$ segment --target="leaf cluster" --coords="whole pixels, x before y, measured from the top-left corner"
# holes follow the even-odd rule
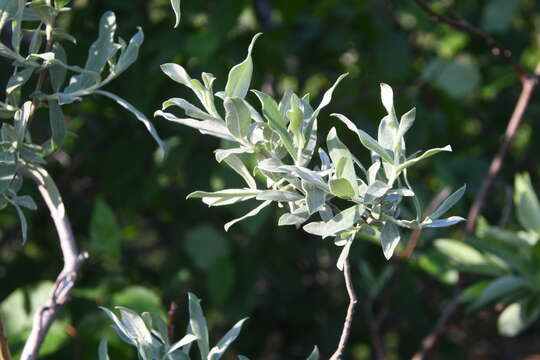
[[[0,43],[0,56],[10,61],[13,72],[6,86],[6,98],[0,105],[0,118],[5,120],[0,128],[0,209],[10,204],[15,207],[20,219],[24,242],[26,238],[27,229],[26,220],[21,208],[36,210],[35,202],[28,195],[18,196],[22,183],[22,176],[25,172],[46,165],[46,158],[61,149],[67,136],[71,136],[64,117],[63,106],[80,100],[85,96],[96,94],[105,96],[113,100],[122,107],[133,113],[138,120],[142,122],[165,153],[166,147],[150,121],[139,111],[125,100],[110,92],[102,89],[126,70],[136,61],[144,36],[141,27],[128,42],[116,37],[116,18],[114,12],[107,12],[101,17],[98,37],[89,49],[85,66],[70,65],[62,43],[67,41],[76,43],[76,39],[62,28],[55,25],[58,16],[70,10],[66,6],[70,1],[54,1],[34,0],[28,2],[24,0],[0,0],[0,29],[10,22],[12,31],[10,44]],[[34,142],[30,129],[30,123],[39,107],[48,108],[50,136],[45,142]],[[33,82],[34,77],[36,85],[34,91],[27,89]]]
[[[200,133],[221,138],[228,143],[227,148],[215,150],[216,161],[224,163],[244,179],[247,187],[223,190],[215,192],[197,191],[190,194],[187,198],[200,198],[209,206],[222,206],[250,200],[260,201],[255,208],[240,218],[225,224],[225,229],[246,218],[255,216],[264,208],[275,202],[287,210],[279,220],[279,226],[292,225],[323,238],[333,237],[335,244],[343,248],[337,265],[341,270],[353,241],[360,232],[380,236],[385,258],[390,259],[401,238],[400,228],[413,229],[449,226],[465,220],[460,217],[441,218],[463,195],[465,187],[455,192],[427,217],[423,218],[421,207],[407,176],[408,168],[440,152],[451,151],[450,145],[410,155],[406,153],[405,136],[415,121],[416,110],[412,109],[398,119],[394,104],[392,87],[381,83],[381,99],[387,114],[381,121],[376,139],[358,127],[344,115],[332,114],[358,136],[359,141],[371,154],[371,164],[365,167],[339,138],[336,128],[330,130],[326,138],[326,150],[318,145],[318,118],[322,110],[330,104],[333,93],[346,74],[339,77],[331,88],[327,90],[317,108],[311,105],[309,93],[301,97],[288,89],[278,102],[265,92],[250,90],[258,98],[260,111],[247,100],[253,72],[252,50],[260,33],[253,37],[245,59],[230,70],[224,91],[214,92],[213,85],[216,77],[208,73],[202,73],[202,81],[192,78],[181,65],[170,63],[162,65],[163,72],[173,80],[191,89],[201,104],[201,108],[181,98],[171,98],[154,114],[173,122],[197,129]],[[401,204],[404,198],[412,198],[416,211],[416,217],[412,219],[400,218]],[[183,110],[187,118],[183,118],[165,110],[175,106]],[[256,164],[252,171],[247,167],[246,153],[256,158]],[[341,211],[333,203],[338,198],[350,205]],[[255,180],[256,173],[265,180],[262,187]],[[217,99],[221,99],[223,111],[218,111]]]
[[[215,346],[210,347],[209,334],[206,319],[200,304],[201,300],[196,295],[188,293],[189,322],[185,336],[175,343],[170,343],[167,326],[159,316],[153,320],[149,313],[138,314],[132,310],[124,307],[117,307],[120,317],[106,308],[101,308],[113,322],[112,326],[122,340],[136,348],[140,360],[187,360],[191,359],[191,344],[196,343],[199,351],[200,359],[211,360],[220,360],[231,344],[236,340],[240,333],[243,325],[247,318],[240,320],[219,340]],[[108,360],[109,358],[106,339],[100,343],[99,360]],[[246,356],[239,355],[238,360],[249,360]],[[312,354],[308,359],[315,360],[319,358]]]

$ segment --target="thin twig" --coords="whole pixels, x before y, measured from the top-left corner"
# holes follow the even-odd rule
[[[37,359],[38,353],[49,329],[62,307],[69,299],[70,294],[79,272],[80,266],[84,260],[89,256],[85,253],[79,253],[75,241],[70,222],[67,216],[62,199],[58,190],[52,179],[45,169],[32,166],[29,166],[24,175],[36,182],[39,191],[50,212],[52,218],[58,235],[64,263],[64,266],[57,278],[49,298],[45,304],[34,314],[31,332],[26,342],[20,360],[33,360]]]
[[[174,318],[178,307],[177,303],[173,300],[170,304],[169,309],[167,314],[168,316],[168,328],[167,326],[168,331],[168,335],[169,341],[171,344],[175,342],[175,333]]]
[[[453,315],[458,308],[461,301],[461,294],[459,294],[449,303],[444,311],[438,320],[435,326],[428,335],[423,341],[420,349],[410,360],[423,360],[427,354],[431,349],[437,340],[439,335],[443,331],[452,315]]]
[[[364,312],[369,326],[371,339],[375,350],[377,360],[384,360],[386,356],[385,353],[386,353],[384,345],[380,333],[380,324],[382,316],[375,317],[373,311],[373,299],[370,295],[366,299],[364,306]]]
[[[1,314],[0,316],[0,360],[11,360],[11,355],[7,339],[7,335],[4,329]]]
[[[522,84],[522,90],[510,120],[507,126],[503,141],[496,156],[492,160],[487,177],[485,178],[469,212],[466,228],[466,233],[471,234],[474,232],[477,220],[481,212],[490,189],[495,179],[501,170],[506,156],[524,116],[524,114],[530,102],[534,90],[538,83],[537,77],[528,77]],[[540,71],[540,63],[535,73],[538,74]]]
[[[452,13],[455,19],[450,18],[436,12],[423,0],[415,0],[416,3],[424,10],[428,13],[437,21],[445,23],[457,29],[475,36],[479,38],[490,48],[493,55],[498,56],[504,59],[517,75],[520,80],[523,81],[529,77],[529,72],[520,65],[512,56],[511,51],[505,48],[493,38],[490,35],[475,27],[460,17],[456,12],[452,11]]]
[[[334,353],[330,358],[330,360],[339,360],[342,356],[345,350],[350,334],[353,320],[358,300],[354,290],[350,270],[350,264],[348,259],[346,259],[343,270],[344,277],[348,295],[349,295],[349,303],[345,320],[338,347]]]

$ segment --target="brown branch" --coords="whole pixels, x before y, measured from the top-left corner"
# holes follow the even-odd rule
[[[64,204],[57,188],[52,179],[45,169],[29,165],[24,174],[36,182],[39,191],[49,210],[57,231],[64,262],[64,266],[57,278],[49,298],[45,304],[34,314],[31,332],[26,342],[20,360],[33,360],[37,359],[38,353],[50,327],[54,321],[63,305],[68,301],[78,275],[81,264],[88,256],[88,254],[78,252],[71,226],[65,210]]]
[[[174,342],[175,334],[174,336],[175,331],[174,320],[175,315],[178,308],[177,302],[173,300],[170,304],[169,309],[167,314],[168,320],[167,327],[168,333],[169,343],[173,344],[175,341]]]
[[[0,360],[11,360],[11,355],[7,339],[7,335],[4,329],[2,319],[0,314]]]
[[[414,0],[418,5],[428,13],[437,21],[445,23],[457,29],[475,36],[479,38],[490,48],[492,53],[503,58],[517,75],[522,84],[522,90],[513,112],[512,116],[507,126],[503,142],[501,145],[497,154],[492,160],[487,177],[485,178],[469,211],[466,229],[466,234],[473,234],[477,220],[481,212],[490,189],[496,177],[502,168],[505,159],[511,144],[523,119],[524,114],[528,106],[535,88],[538,84],[538,77],[540,74],[540,63],[538,64],[534,74],[531,74],[520,65],[512,56],[510,51],[506,49],[489,35],[471,25],[460,17],[457,13],[452,12],[454,19],[437,13],[423,0]]]
[[[346,259],[343,270],[344,277],[347,290],[349,297],[349,303],[345,320],[338,347],[334,353],[330,358],[330,360],[339,360],[342,356],[345,350],[350,334],[354,315],[358,301],[357,297],[355,293],[350,271],[350,264],[348,259]]]
[[[522,82],[530,76],[529,72],[520,65],[512,56],[511,51],[505,48],[498,42],[488,34],[473,26],[462,18],[456,13],[453,10],[452,13],[455,19],[443,15],[436,12],[423,0],[415,0],[416,3],[424,10],[432,16],[434,20],[447,24],[457,29],[475,36],[480,39],[490,48],[493,55],[501,57],[505,61],[506,61]]]
[[[442,333],[451,317],[455,312],[458,308],[461,301],[461,293],[448,304],[446,308],[442,314],[439,318],[436,324],[429,334],[425,337],[423,341],[420,349],[410,360],[423,360],[427,354],[432,348],[438,339],[438,336]]]
[[[471,234],[474,232],[477,220],[481,212],[490,189],[495,179],[501,170],[506,156],[524,116],[524,114],[530,102],[534,90],[538,83],[537,77],[528,77],[522,84],[522,90],[506,129],[503,142],[500,147],[498,152],[492,161],[489,170],[488,175],[484,180],[478,193],[470,209],[468,216],[468,221],[466,227],[466,233]],[[540,63],[535,72],[536,74],[540,73]]]

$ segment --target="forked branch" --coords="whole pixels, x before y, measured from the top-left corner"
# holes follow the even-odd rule
[[[65,211],[64,204],[59,192],[54,182],[46,170],[42,168],[33,166],[29,166],[24,175],[36,182],[39,191],[49,210],[57,231],[63,258],[64,266],[57,278],[49,298],[45,304],[34,314],[31,332],[26,342],[21,356],[21,360],[33,360],[37,359],[38,353],[49,329],[62,307],[69,299],[70,294],[75,284],[81,264],[89,256],[85,253],[79,253],[75,241],[70,222]]]
[[[490,189],[493,184],[496,177],[502,169],[505,158],[518,130],[530,101],[538,81],[536,77],[528,77],[522,84],[522,90],[510,120],[506,129],[503,141],[496,155],[492,160],[487,177],[485,178],[477,195],[469,211],[466,229],[466,234],[471,234],[474,232],[477,220],[481,212]],[[540,72],[540,65],[536,70]]]
[[[329,360],[338,360],[342,357],[346,347],[351,332],[352,324],[358,301],[354,288],[350,271],[350,264],[348,259],[346,259],[343,270],[344,278],[349,298],[349,303],[345,320],[338,347],[334,353]]]
[[[470,24],[453,11],[453,18],[440,14],[435,11],[423,0],[414,0],[417,4],[437,21],[447,24],[459,30],[479,38],[490,48],[493,55],[502,57],[516,74],[522,85],[522,89],[512,115],[507,126],[503,142],[500,146],[499,150],[491,163],[488,174],[484,180],[478,193],[469,211],[466,229],[466,234],[473,234],[477,220],[480,215],[488,194],[495,179],[502,168],[506,156],[524,116],[526,110],[528,106],[535,88],[538,84],[538,77],[540,74],[540,62],[534,73],[530,73],[517,62],[512,56],[511,51],[505,48],[488,34]]]

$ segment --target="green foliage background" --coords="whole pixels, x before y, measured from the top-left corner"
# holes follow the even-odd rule
[[[191,129],[156,119],[157,130],[170,146],[170,156],[161,164],[153,141],[141,123],[124,119],[132,116],[104,98],[96,97],[65,107],[69,130],[77,135],[66,139],[65,153],[59,153],[49,165],[65,200],[79,246],[92,253],[72,299],[46,346],[49,359],[95,359],[99,338],[109,337],[112,358],[135,359],[135,353],[117,339],[97,305],[122,305],[164,316],[172,300],[180,304],[175,319],[178,339],[183,335],[187,316],[187,290],[201,297],[215,340],[239,318],[250,317],[234,349],[255,359],[304,359],[316,343],[326,355],[336,347],[348,301],[341,275],[334,266],[340,249],[302,231],[276,226],[280,210],[267,208],[255,219],[245,221],[225,234],[222,224],[248,210],[242,206],[209,209],[199,201],[184,199],[194,189],[217,190],[239,184],[241,180],[214,160],[212,151],[219,146],[219,140],[202,136]],[[146,35],[138,62],[109,87],[149,116],[169,97],[192,97],[187,89],[163,76],[158,65],[170,61],[184,65],[193,76],[205,70],[217,76],[217,88],[223,88],[230,67],[242,60],[253,33],[264,31],[254,51],[254,87],[280,94],[288,87],[316,98],[344,71],[351,74],[337,89],[332,105],[319,118],[320,133],[325,135],[332,126],[344,128],[327,114],[340,111],[373,135],[384,112],[379,100],[379,81],[393,85],[400,113],[416,105],[418,113],[415,129],[409,135],[410,150],[419,150],[450,143],[455,151],[423,164],[410,175],[418,194],[426,200],[447,185],[455,189],[467,182],[469,189],[454,213],[465,215],[500,141],[521,86],[512,71],[481,42],[444,25],[436,24],[410,0],[398,1],[372,0],[183,1],[182,26],[173,30],[174,16],[168,0],[75,0],[73,11],[61,18],[80,45],[65,45],[72,64],[82,64],[96,35],[98,19],[107,9],[117,13],[119,35],[128,39],[140,24]],[[376,274],[392,265],[398,272],[375,302],[375,311],[386,310],[382,328],[390,359],[410,358],[434,323],[444,304],[456,293],[456,285],[447,285],[428,274],[419,258],[434,251],[431,240],[439,235],[461,237],[461,228],[424,231],[415,256],[409,262],[385,261],[379,246],[357,240],[350,254],[361,304],[355,320],[350,349],[350,359],[370,359],[373,353],[362,307],[367,290],[360,280],[360,263],[365,260]],[[29,214],[29,242],[22,248],[17,217],[13,209],[0,213],[0,298],[14,319],[13,345],[21,345],[31,303],[62,267],[56,235],[45,206]],[[442,11],[452,4],[457,12],[504,43],[524,66],[532,70],[540,59],[540,3],[530,0],[451,1],[433,1],[434,8]],[[540,329],[535,325],[515,340],[497,337],[494,310],[478,314],[459,313],[432,355],[438,359],[474,358],[515,359],[540,352],[540,346],[532,341]],[[534,186],[540,173],[536,159],[539,107],[535,98],[531,103],[501,177],[497,180],[484,215],[495,225],[508,201],[506,194],[516,171],[530,171]],[[46,110],[40,110],[33,125],[47,131]],[[9,69],[5,60],[0,67],[0,78],[6,83]],[[348,145],[357,142],[349,132],[342,135]],[[366,159],[367,153],[359,148],[355,155]],[[255,10],[261,4],[271,5],[261,13]]]

